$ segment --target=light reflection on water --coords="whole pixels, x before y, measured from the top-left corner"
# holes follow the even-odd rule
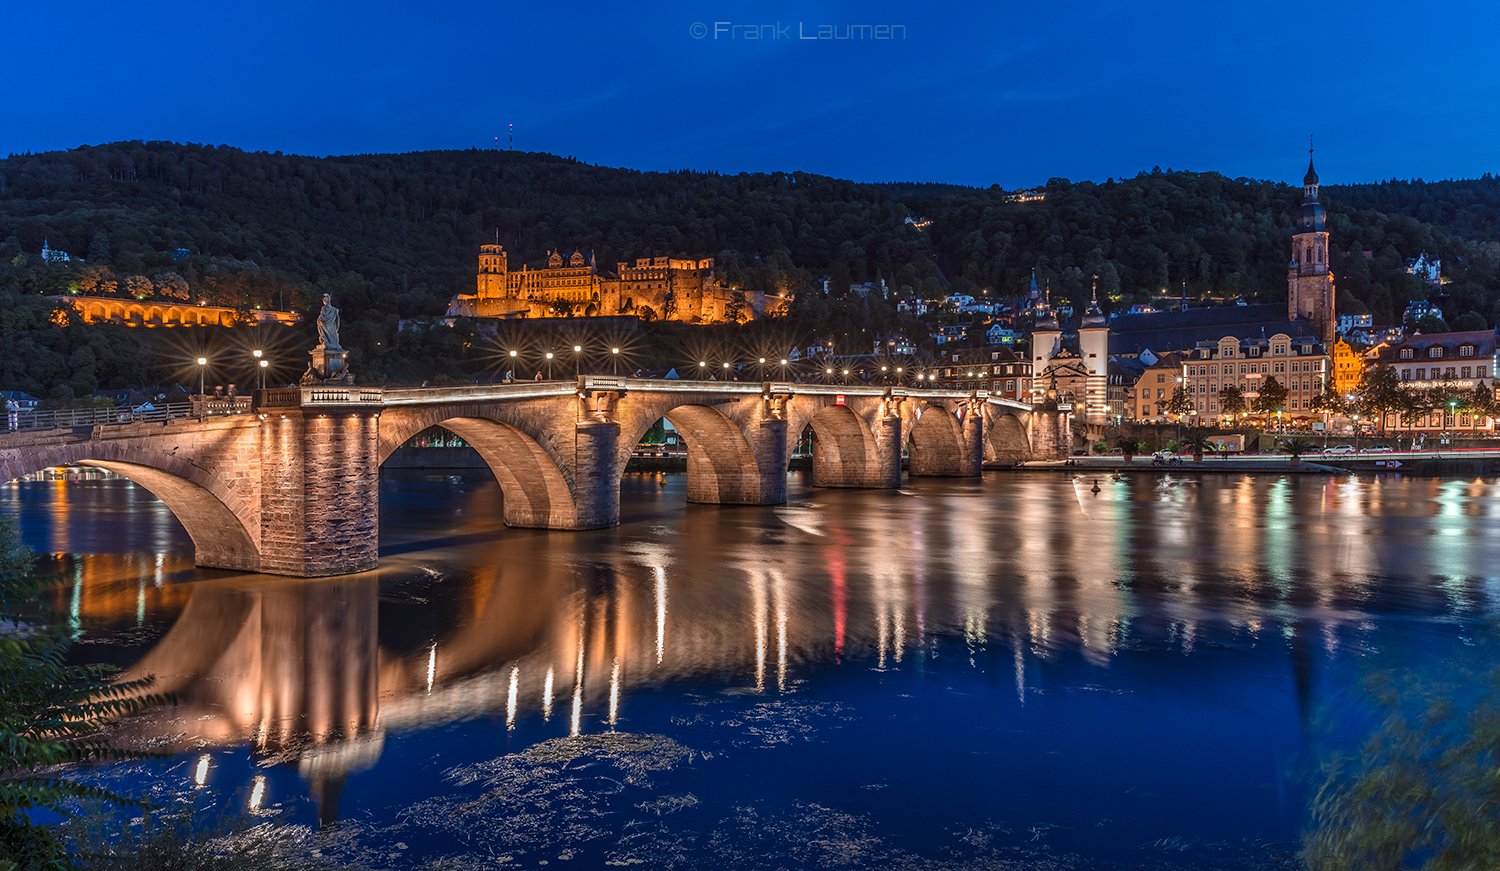
[[[984,845],[1145,862],[1141,844],[1183,836],[1200,862],[1214,844],[1295,839],[1304,814],[1296,767],[1313,709],[1346,693],[1360,664],[1391,642],[1441,658],[1443,647],[1492,615],[1498,516],[1495,483],[1479,481],[1156,475],[1074,480],[1053,474],[1007,474],[976,481],[919,480],[903,491],[793,490],[789,504],[772,508],[685,507],[680,476],[628,476],[622,527],[588,533],[504,529],[497,486],[477,478],[388,477],[382,486],[382,563],[377,573],[306,582],[192,568],[189,542],[162,505],[125,481],[24,482],[0,494],[35,549],[59,555],[60,600],[85,636],[87,655],[125,665],[127,678],[151,673],[179,705],[123,724],[122,738],[183,753],[182,769],[121,766],[113,776],[201,786],[212,750],[216,778],[295,818],[359,817],[371,842],[398,831],[416,861],[455,850],[449,833],[419,809],[442,805],[464,767],[527,750],[527,777],[563,776],[535,753],[618,731],[662,736],[704,760],[638,778],[648,793],[596,809],[604,818],[571,850],[621,850],[631,813],[668,786],[693,796],[690,825],[729,834],[748,807],[793,833],[807,807],[852,816],[913,857],[961,849],[952,830],[991,831]],[[570,749],[618,765],[619,749],[580,743]],[[503,845],[537,859],[549,848],[521,840]],[[302,795],[316,808],[277,805]]]

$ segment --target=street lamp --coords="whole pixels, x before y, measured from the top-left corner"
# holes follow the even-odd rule
[[[581,353],[582,349],[581,345],[575,345],[573,348],[575,355],[575,378],[581,374]]]
[[[510,350],[508,354],[511,361],[510,377],[513,381],[515,378],[515,368],[518,361],[518,350]]]
[[[554,358],[554,353],[549,351],[545,355],[547,370],[547,377],[550,382],[552,376],[552,361]]]
[[[700,380],[707,380],[707,375],[706,368],[707,364],[706,361],[699,361],[699,370]]]
[[[206,357],[200,357],[196,359],[200,369],[200,376],[199,405],[200,417],[202,417],[206,410],[205,383],[205,373],[207,361]]]
[[[766,362],[766,358],[760,356],[759,361],[758,380],[764,381],[764,370]]]
[[[618,356],[620,352],[620,348],[616,347],[611,347],[612,361],[612,375],[618,375]]]
[[[264,359],[259,361],[260,375],[260,387],[263,391],[265,388],[265,377],[268,366],[268,361]]]

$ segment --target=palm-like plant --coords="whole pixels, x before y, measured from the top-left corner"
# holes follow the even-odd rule
[[[1295,466],[1300,464],[1300,456],[1313,450],[1315,446],[1309,441],[1299,438],[1293,438],[1282,441],[1282,447],[1292,458],[1291,463]]]
[[[1205,452],[1216,452],[1217,448],[1202,430],[1193,429],[1184,437],[1182,449],[1192,452],[1195,462],[1202,463]]]
[[[1119,441],[1119,445],[1124,461],[1128,463],[1132,461],[1135,455],[1139,454],[1144,450],[1145,446],[1141,440],[1133,438],[1124,438]]]

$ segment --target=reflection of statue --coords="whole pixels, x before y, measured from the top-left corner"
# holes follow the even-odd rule
[[[323,296],[323,305],[316,322],[321,346],[331,350],[341,350],[338,333],[339,327],[339,310],[330,303],[330,295],[326,293]]]

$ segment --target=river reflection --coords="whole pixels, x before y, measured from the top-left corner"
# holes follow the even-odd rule
[[[389,476],[382,486],[382,567],[365,575],[308,582],[194,569],[185,533],[160,519],[161,505],[124,481],[14,483],[3,496],[34,548],[59,555],[59,604],[73,616],[88,656],[124,666],[126,678],[151,674],[179,703],[122,724],[122,740],[184,754],[182,766],[122,765],[110,775],[169,791],[202,785],[208,752],[230,788],[251,789],[292,819],[360,817],[362,848],[391,837],[416,846],[402,862],[510,850],[518,859],[624,857],[642,819],[661,833],[643,856],[677,843],[684,868],[733,844],[750,866],[777,851],[757,838],[843,826],[837,862],[861,864],[860,838],[883,838],[880,855],[997,861],[1003,848],[1037,861],[1204,862],[1254,868],[1252,843],[1293,843],[1305,816],[1296,765],[1315,709],[1346,694],[1360,665],[1390,643],[1435,659],[1492,613],[1500,505],[1491,481],[1139,475],[1113,480],[1010,473],[976,481],[921,480],[898,492],[793,489],[789,504],[772,508],[684,507],[681,477],[627,476],[622,526],[586,533],[504,529],[495,485],[478,477]],[[627,733],[693,749],[652,773],[621,774],[583,834],[558,846],[563,819],[487,839],[435,821],[473,814],[465,783],[525,797],[560,749],[605,768],[629,754],[588,740]],[[693,839],[649,809],[673,788],[690,797]],[[557,814],[558,797],[544,791],[506,814]],[[755,838],[742,831],[747,807],[764,822]]]

